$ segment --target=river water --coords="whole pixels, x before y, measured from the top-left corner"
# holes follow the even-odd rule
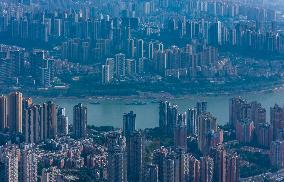
[[[100,104],[90,104],[91,100],[87,99],[73,98],[57,98],[51,99],[38,97],[40,98],[33,98],[35,103],[40,103],[48,100],[52,100],[58,105],[66,108],[66,113],[69,118],[69,122],[72,123],[73,121],[72,117],[73,113],[73,106],[79,103],[82,103],[86,105],[88,109],[88,124],[98,126],[107,126],[122,127],[122,119],[123,113],[128,112],[132,110],[136,113],[136,125],[137,129],[149,128],[158,126],[159,103],[153,103],[148,99],[141,100],[148,103],[145,105],[126,105],[125,103],[130,101],[120,100],[99,99]],[[276,103],[282,106],[284,103],[284,90],[281,91],[265,93],[263,92],[249,93],[237,95],[197,96],[196,95],[177,98],[167,99],[172,103],[179,105],[179,112],[185,112],[189,108],[194,107],[197,101],[208,101],[208,111],[213,113],[217,118],[219,124],[224,124],[228,122],[229,114],[229,99],[235,96],[240,96],[250,101],[258,101],[266,108],[267,112],[267,119],[269,119],[269,108]]]

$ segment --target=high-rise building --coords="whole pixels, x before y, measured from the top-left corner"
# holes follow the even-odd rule
[[[187,175],[189,171],[188,162],[188,158],[189,154],[185,153],[185,150],[183,148],[179,148],[175,150],[175,158],[176,156],[175,163],[175,178],[177,182],[185,182],[186,180],[186,173]]]
[[[188,109],[187,112],[187,134],[191,136],[196,136],[197,134],[197,113],[196,109]]]
[[[234,182],[239,181],[239,174],[240,176],[239,169],[240,169],[239,162],[239,156],[235,153],[227,153],[226,156],[226,177],[225,181],[228,182]]]
[[[210,147],[212,147],[213,134],[218,132],[217,127],[217,119],[210,113],[204,113],[198,116],[198,147],[201,152],[205,154],[207,154],[209,151]]]
[[[197,102],[196,106],[197,114],[198,115],[202,114],[203,113],[207,112],[207,102],[203,102],[205,101],[201,102]]]
[[[277,136],[278,130],[284,128],[284,109],[279,106],[276,103],[275,106],[271,108],[270,109],[270,123],[272,124],[273,130],[273,139],[276,140],[277,138]]]
[[[23,109],[23,110],[29,108],[33,103],[32,98],[28,97],[30,98],[24,98],[23,101],[22,105]]]
[[[35,137],[34,133],[35,131],[36,124],[34,120],[34,115],[36,114],[32,108],[27,108],[23,110],[23,133],[25,137],[25,142],[28,143],[34,143]]]
[[[73,109],[73,133],[75,138],[82,138],[86,137],[87,123],[87,107],[80,103],[79,104],[74,106]]]
[[[168,125],[167,121],[168,121],[167,117],[168,113],[167,115],[169,104],[169,102],[165,101],[161,101],[159,105],[159,127],[162,133],[166,133],[167,131],[167,123]]]
[[[158,167],[158,180],[160,181],[164,181],[164,171],[163,164],[165,159],[168,154],[168,150],[164,147],[161,147],[161,148],[154,151],[153,154],[153,164],[157,165]]]
[[[235,98],[230,99],[229,106],[229,121],[231,125],[235,127],[237,122],[242,119],[241,116],[241,109],[244,104],[246,104],[246,100],[244,100],[239,97]]]
[[[123,148],[123,147],[116,145],[118,146],[113,147],[112,150],[109,151],[108,156],[108,163],[107,167],[108,175],[108,181],[113,182],[127,182],[127,161],[125,153],[125,151]]]
[[[269,148],[271,144],[273,137],[273,129],[271,124],[267,123],[260,123],[256,125],[255,130],[256,137],[258,145],[259,145],[263,147]]]
[[[23,110],[23,133],[25,137],[25,142],[28,143],[36,143],[40,141],[44,140],[43,120],[43,107],[40,105],[33,105]]]
[[[0,130],[4,130],[4,129],[8,128],[8,107],[7,109],[8,105],[8,101],[6,96],[2,95],[1,97],[0,95]]]
[[[213,181],[220,182],[226,182],[226,151],[222,145],[217,145],[217,146],[212,148],[210,152],[210,155],[214,162],[214,168]]]
[[[136,70],[135,68],[136,74],[142,75],[140,74],[142,74],[149,71],[149,65],[148,67],[149,60],[145,58],[140,58],[137,60],[135,60],[135,64]]]
[[[19,181],[24,182],[37,182],[37,159],[34,152],[31,147],[33,146],[24,145],[21,149],[20,153],[19,166]]]
[[[210,25],[210,31],[209,29],[210,34],[209,41],[210,44],[215,46],[222,45],[222,23],[219,21],[212,23],[211,27]]]
[[[120,131],[114,131],[116,132],[112,132],[108,133],[107,137],[107,141],[108,155],[107,159],[108,163],[107,168],[108,177],[108,181],[114,181],[112,182],[119,181],[127,181],[127,163],[126,146],[126,142],[125,138]]]
[[[154,164],[147,164],[145,168],[144,175],[144,181],[151,182],[158,182],[158,166]]]
[[[9,130],[13,132],[17,132],[22,133],[22,102],[23,96],[22,98],[22,93],[18,92],[12,92],[14,93],[10,93],[8,97],[8,122]]]
[[[30,98],[24,98],[22,102],[22,109],[23,113],[22,114],[22,123],[23,133],[25,137],[25,140],[28,144],[29,142],[33,143],[34,141],[34,131],[36,126],[34,125],[37,123],[34,123],[33,119],[33,110],[31,109],[29,110],[33,103],[32,102],[32,98],[28,97]]]
[[[116,70],[115,66],[115,62],[114,58],[107,58],[106,61],[105,65],[109,66],[109,79],[112,80],[114,79],[115,72]]]
[[[65,108],[60,108],[62,107],[58,108],[57,115],[58,132],[59,137],[60,136],[64,136],[68,135],[69,126],[67,125],[69,125],[68,118],[66,115],[65,110]]]
[[[51,101],[47,101],[49,102],[43,103],[42,108],[42,119],[43,117],[41,124],[42,139],[44,140],[48,139],[52,139],[57,137],[57,108],[56,104]]]
[[[167,53],[164,51],[157,51],[155,54],[154,59],[155,57],[154,61],[155,59],[155,69],[158,74],[162,76],[165,76],[166,74],[166,70],[168,58]]]
[[[34,116],[34,118],[35,122],[34,120],[35,124],[36,122],[34,135],[35,137],[35,142],[40,142],[38,141],[44,140],[43,129],[43,115],[44,117],[43,110],[44,112],[43,107],[42,105],[34,105],[33,107],[34,113],[37,113]]]
[[[200,160],[200,182],[209,182],[214,181],[213,179],[214,167],[214,163],[213,159],[208,156],[204,156],[206,157],[201,157]]]
[[[181,113],[183,114],[179,114],[178,117],[177,125],[174,130],[174,147],[177,148],[183,148],[186,152],[187,150],[187,136],[186,119],[186,113]]]
[[[253,140],[254,124],[252,120],[246,119],[247,120],[242,120],[238,122],[237,121],[236,128],[236,139],[241,143],[249,143]]]
[[[266,109],[261,106],[261,104],[255,101],[250,103],[251,107],[251,115],[250,119],[255,122],[254,123],[256,126],[259,123],[265,123],[266,121]]]
[[[144,41],[141,39],[140,38],[137,42],[136,54],[137,58],[143,58],[144,56]]]
[[[164,47],[163,43],[159,43],[158,46],[158,50],[163,52],[164,51]]]
[[[154,56],[154,43],[153,42],[149,42],[148,47],[148,59],[153,60]]]
[[[171,156],[167,156],[163,161],[163,175],[162,173],[163,177],[163,181],[166,182],[176,182],[175,175],[175,161],[174,156],[170,157]]]
[[[187,159],[188,159],[188,154],[184,153],[184,150],[182,149],[177,149],[176,151],[172,151],[165,156],[162,155],[161,157],[162,165],[161,176],[162,174],[162,181],[171,182],[182,182],[186,181],[186,173],[187,175],[189,171]]]
[[[121,135],[123,134],[119,131],[115,131],[117,132],[112,132],[108,133],[107,138],[107,146],[108,150],[112,150],[115,146],[121,146],[125,151],[126,149],[126,140],[124,136]]]
[[[193,155],[189,155],[188,160],[189,171],[187,181],[192,182],[199,182],[200,178],[200,161],[196,159]]]
[[[126,68],[125,63],[126,65],[125,59],[125,55],[121,53],[120,54],[116,54],[115,57],[115,66],[116,70],[115,72],[116,78],[120,79],[120,78],[125,76],[126,74]]]
[[[135,57],[135,53],[134,40],[132,39],[127,39],[125,44],[125,48],[127,57],[134,58]]]
[[[169,104],[169,106],[167,112],[167,134],[173,136],[174,132],[174,130],[177,124],[178,114],[178,106],[176,105]]]
[[[129,138],[129,142],[127,142],[127,165],[128,177],[128,181],[132,181],[141,182],[143,181],[144,167],[145,147],[145,140],[143,134],[140,132],[135,132],[131,134]]]
[[[133,134],[136,129],[136,121],[135,123],[136,115],[133,111],[128,112],[130,113],[124,113],[123,118],[123,135],[127,138],[131,135]]]
[[[61,173],[60,175],[60,170],[55,167],[51,167],[49,168],[44,168],[42,171],[41,178],[41,182],[51,182],[60,181],[57,179],[60,179]]]
[[[5,147],[7,148],[2,148],[3,151],[1,151],[3,155],[4,171],[4,182],[18,182],[19,180],[18,176],[19,170],[18,172],[19,160],[19,150],[17,146],[13,145],[9,146]]]
[[[102,65],[102,84],[107,84],[111,81],[110,72],[110,66],[108,65]]]
[[[272,141],[270,149],[270,159],[271,165],[277,168],[283,168],[284,166],[284,154],[283,156],[284,150],[284,141],[276,140],[278,141]]]
[[[136,74],[137,72],[137,64],[136,66],[137,61],[133,59],[126,59],[126,66],[125,64],[126,68],[126,72],[127,76],[132,76]]]
[[[47,88],[51,86],[51,82],[53,78],[54,74],[54,60],[52,59],[47,59],[46,57],[46,53],[45,51],[37,50],[32,53],[31,58],[32,75],[35,80],[36,85],[40,87]]]

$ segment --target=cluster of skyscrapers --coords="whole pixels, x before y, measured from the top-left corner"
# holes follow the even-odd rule
[[[4,45],[0,45],[0,50],[1,54],[0,57],[0,69],[1,67],[0,76],[0,83],[3,85],[9,85],[21,86],[19,85],[29,86],[35,88],[47,88],[51,87],[51,84],[55,76],[55,68],[54,64],[55,60],[49,57],[47,51],[39,50],[34,50],[30,52],[20,47]]]
[[[30,6],[22,5],[12,11],[13,3],[2,7],[3,11],[0,20],[0,34],[9,37],[13,40],[30,41],[41,41],[47,44],[54,43],[58,45],[53,53],[54,57],[82,64],[95,65],[99,67],[101,74],[101,83],[108,84],[115,80],[128,79],[135,80],[142,76],[152,76],[159,75],[163,77],[187,78],[191,79],[200,78],[211,78],[237,75],[236,68],[226,61],[221,62],[218,53],[218,48],[252,50],[277,53],[283,53],[284,48],[282,34],[278,32],[276,20],[279,15],[276,11],[260,6],[252,6],[250,2],[204,1],[199,0],[172,2],[166,0],[158,1],[152,0],[150,1],[134,1],[104,2],[96,3],[90,2],[91,6],[66,10],[61,2],[62,9],[41,11],[46,5],[39,6],[40,11],[34,11]],[[40,56],[43,61],[35,61],[30,64],[38,69],[33,72],[36,84],[45,88],[50,87],[53,79],[53,61]],[[179,15],[174,17],[171,14],[179,9]],[[32,7],[40,2],[26,3]],[[144,16],[152,18],[146,20]],[[4,59],[9,58],[7,55]]]
[[[209,112],[207,112],[207,102],[198,102],[195,108],[186,110],[187,112],[179,114],[178,111],[178,106],[165,101],[160,103],[159,120],[159,125],[161,132],[174,138],[174,142],[176,147],[181,147],[187,150],[187,136],[198,136],[198,147],[201,152],[205,153],[209,152],[210,148],[218,144],[222,143],[223,139],[223,131],[217,127],[217,119]]]
[[[194,155],[189,152],[191,149],[186,149],[187,141],[187,130],[182,131],[184,135],[175,134],[175,139],[173,148],[160,147],[151,152],[152,153],[151,161],[145,162],[145,138],[142,131],[135,131],[135,120],[136,116],[132,111],[123,115],[123,132],[111,132],[107,137],[107,141],[109,153],[108,160],[108,179],[111,181],[148,181],[152,182],[163,181],[174,181],[178,182],[183,181],[203,181],[238,181],[239,177],[239,158],[237,154],[233,153],[227,153],[223,146],[221,144],[222,142],[210,147],[210,151],[204,151],[204,155],[197,159]],[[206,103],[204,102],[198,104],[200,112],[206,112]],[[178,133],[178,130],[166,130],[163,128],[166,135],[171,134],[167,132],[170,132]],[[182,118],[182,115],[178,115],[177,120],[185,120],[186,118]],[[162,101],[161,105],[166,104]],[[175,127],[181,127],[180,125]],[[181,126],[185,128],[187,126]]]
[[[270,122],[267,121],[266,110],[260,103],[254,102],[249,103],[245,100],[241,98],[232,98],[230,101],[230,124],[236,128],[236,139],[241,143],[249,144],[251,143],[255,143],[261,147],[270,148],[270,156],[271,164],[277,168],[282,168],[284,159],[282,156],[283,151],[283,130],[284,112],[283,108],[276,104],[270,108]]]
[[[65,113],[65,108],[58,107],[56,104],[51,101],[41,104],[37,104],[33,103],[31,98],[23,98],[22,92],[11,92],[8,96],[2,95],[0,98],[0,121],[1,131],[6,131],[13,134],[23,134],[26,143],[36,143],[61,136],[65,136],[69,134],[68,126],[69,126],[68,118]],[[77,104],[79,105],[74,106],[73,116],[73,133],[76,138],[86,137],[87,121],[87,108],[81,104]]]
[[[143,181],[144,177],[145,148],[145,137],[142,131],[136,131],[136,125],[135,121],[136,115],[132,111],[129,113],[125,113],[123,116],[123,133],[111,133],[108,137],[108,142],[109,158],[108,169],[109,181]]]
[[[60,108],[50,101],[41,105],[33,104],[31,98],[24,99],[19,91],[0,98],[1,113],[1,128],[3,134],[12,133],[23,133],[25,145],[2,145],[0,159],[5,169],[5,175],[1,179],[19,181],[33,181],[34,177],[62,180],[67,178],[62,177],[60,170],[54,166],[79,169],[85,166],[92,168],[92,160],[97,160],[96,162],[101,165],[99,169],[103,171],[99,173],[100,178],[115,182],[120,181],[148,181],[152,182],[163,181],[193,181],[197,182],[218,181],[239,181],[240,175],[240,156],[233,150],[227,148],[228,143],[223,143],[223,130],[218,126],[216,117],[211,113],[207,111],[207,102],[197,102],[196,107],[188,109],[185,113],[179,113],[179,107],[167,101],[161,101],[159,105],[159,127],[156,131],[161,138],[168,138],[173,142],[168,147],[156,145],[151,151],[147,151],[147,130],[136,130],[136,115],[133,111],[123,114],[123,125],[122,130],[111,131],[103,133],[106,141],[99,147],[101,152],[94,156],[88,156],[85,163],[81,155],[92,148],[92,140],[88,140],[87,125],[87,109],[82,103],[73,107],[73,133],[69,134],[68,121],[64,108]],[[250,102],[238,97],[230,99],[229,110],[230,108],[229,121],[235,138],[241,144],[248,145],[253,144],[259,147],[270,149],[270,159],[271,165],[277,168],[282,168],[284,163],[282,155],[284,147],[283,136],[283,129],[284,113],[283,108],[276,105],[270,108],[270,124],[266,120],[266,109],[258,102]],[[42,141],[52,144],[51,148],[56,149],[61,141],[61,147],[68,159],[62,159],[60,154],[55,155],[51,153],[46,156],[36,151],[34,147]],[[51,167],[43,169],[41,175],[37,175],[37,162]],[[64,140],[74,149],[68,148],[64,149]],[[67,135],[71,135],[74,139],[68,139]]]
[[[211,113],[207,112],[207,102],[198,102],[196,108],[190,109],[185,113],[178,114],[178,106],[165,101],[160,103],[159,122],[160,135],[172,138],[174,143],[172,148],[162,147],[153,151],[152,163],[146,165],[145,172],[145,179],[152,181],[232,181],[239,181],[239,158],[237,154],[228,152],[228,154],[222,145],[223,135],[222,130],[218,129],[216,118]],[[190,138],[194,138],[198,143],[196,147],[201,151],[201,156],[197,156],[192,153],[194,149],[186,146],[190,142]]]
[[[9,145],[7,146],[1,146],[0,151],[1,149],[1,154],[0,159],[1,161],[4,165],[4,172],[5,172],[1,177],[1,181],[8,182],[15,181],[15,182],[19,181],[28,182],[35,182],[38,180],[37,177],[37,172],[38,167],[37,165],[38,163],[37,158],[34,152],[33,147],[32,145],[22,145],[19,147],[15,145]]]

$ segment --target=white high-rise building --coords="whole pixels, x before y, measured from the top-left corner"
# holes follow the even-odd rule
[[[110,75],[110,66],[108,65],[102,65],[102,84],[108,84],[110,81],[111,80]]]
[[[126,73],[125,64],[125,55],[121,53],[120,54],[116,54],[115,57],[115,63],[116,73],[116,77],[119,78],[124,77]]]
[[[109,75],[111,81],[114,77],[116,68],[115,67],[115,62],[114,58],[108,58],[107,57],[106,62],[105,64],[109,66]]]

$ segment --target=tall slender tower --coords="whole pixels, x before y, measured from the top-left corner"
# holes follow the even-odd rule
[[[203,113],[207,112],[207,102],[201,101],[203,102],[197,102],[196,107],[197,111],[197,115],[199,115]]]
[[[162,174],[166,173],[164,171],[163,164],[164,166],[164,161],[169,152],[168,151],[165,147],[161,147],[160,149],[156,149],[153,153],[153,164],[156,164],[158,167],[158,180],[160,181],[164,181],[164,175]]]
[[[77,138],[82,138],[86,137],[87,121],[87,107],[80,103],[79,104],[74,106],[73,111],[73,123],[74,137]]]
[[[23,133],[22,132],[22,97],[22,93],[20,92],[12,92],[14,93],[10,93],[8,99],[8,124],[10,131],[15,132]]]
[[[108,162],[107,167],[108,177],[108,181],[113,182],[127,182],[127,162],[125,146],[125,137],[122,136],[121,133],[117,132],[112,132],[107,135],[107,141],[108,155],[107,160]]]
[[[137,42],[136,54],[137,58],[143,58],[144,56],[144,41],[141,39],[140,38]]]
[[[187,112],[187,123],[186,121],[187,127],[187,134],[193,136],[191,135],[195,135],[196,137],[197,133],[197,113],[196,109],[188,109]]]
[[[187,150],[187,137],[186,120],[186,113],[183,113],[178,115],[178,121],[176,126],[174,130],[174,147],[177,148],[183,148],[186,152]]]
[[[284,109],[279,106],[275,104],[275,106],[271,108],[270,109],[270,121],[273,127],[273,139],[276,140],[277,138],[277,134],[278,130],[284,127]]]
[[[23,110],[23,133],[25,137],[25,142],[28,143],[33,143],[34,141],[34,124],[35,126],[34,119],[34,113],[32,109],[33,108],[27,108]]]
[[[123,116],[123,135],[127,138],[132,134],[133,134],[136,128],[136,122],[135,124],[136,114],[135,115],[133,111],[132,111],[128,112],[130,113],[125,113]]]
[[[167,131],[167,115],[169,104],[169,102],[165,101],[161,101],[159,105],[159,126],[160,130],[162,133],[166,133]]]
[[[158,182],[158,166],[153,164],[147,164],[145,168],[144,177],[144,181],[151,182]]]
[[[127,182],[127,175],[126,158],[125,153],[122,147],[120,146],[115,146],[110,152],[109,150],[108,159],[108,167],[107,165],[108,173],[108,181],[111,182]]]
[[[217,132],[217,119],[210,113],[202,113],[198,118],[198,147],[200,151],[204,154],[207,154],[209,151],[211,144],[211,142],[212,138],[210,134]]]
[[[135,132],[130,136],[129,141],[127,144],[127,163],[128,169],[127,167],[128,175],[128,181],[132,181],[141,182],[143,181],[144,167],[145,144],[145,140],[143,134],[140,132]]]
[[[200,170],[200,182],[205,182],[214,181],[213,179],[214,167],[214,163],[213,159],[208,156],[204,156],[206,157],[201,157]]]
[[[7,115],[8,115],[7,110],[7,97],[3,95],[1,96],[0,97],[0,130],[5,130],[3,129],[8,128],[8,122],[7,124],[8,120]]]
[[[200,161],[196,159],[193,155],[189,155],[188,160],[188,165],[189,169],[188,172],[189,170],[188,178],[187,180],[191,182],[199,182],[200,176]]]
[[[235,153],[231,153],[226,155],[226,180],[224,181],[229,182],[234,182],[239,181],[239,174],[240,176],[239,169],[240,169],[239,162],[239,156]]]
[[[219,145],[211,149],[210,154],[214,162],[214,171],[213,180],[217,182],[226,182],[226,151],[222,145]]]
[[[57,108],[56,104],[51,101],[46,102],[48,103],[43,103],[43,123],[42,121],[43,128],[42,126],[43,138],[44,140],[54,138],[58,137],[57,136]]]
[[[67,117],[65,112],[65,108],[60,108],[62,107],[58,108],[57,117],[58,131],[58,135],[63,136],[68,135],[68,117]]]
[[[108,84],[110,81],[111,80],[110,75],[110,66],[108,65],[102,65],[102,84]]]

